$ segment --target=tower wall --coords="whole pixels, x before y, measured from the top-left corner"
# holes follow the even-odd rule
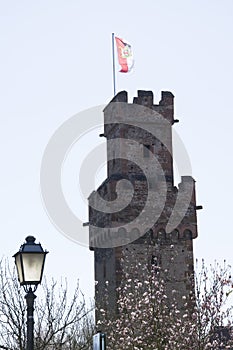
[[[175,289],[177,292],[177,302],[181,304],[182,296],[188,297],[193,291],[193,239],[197,237],[195,182],[191,176],[182,176],[181,181],[178,187],[174,186],[172,140],[172,126],[174,122],[174,95],[170,92],[162,92],[161,100],[157,106],[153,101],[153,93],[149,91],[138,91],[138,95],[134,100],[132,105],[128,103],[127,93],[123,91],[116,95],[104,111],[104,135],[107,139],[108,177],[97,190],[90,195],[89,200],[90,249],[94,250],[95,260],[96,302],[98,307],[108,308],[117,312],[117,289],[124,281],[124,256],[127,251],[131,252],[130,257],[132,263],[140,261],[144,264],[155,264],[159,266],[163,274],[166,285],[167,294],[171,296]],[[120,209],[112,212],[97,210],[100,197],[111,204],[116,200]],[[135,273],[140,274],[140,263],[135,268]],[[174,211],[176,220],[170,222]],[[103,299],[108,294],[108,305]],[[121,181],[121,191],[117,190]],[[99,316],[97,311],[97,321]]]

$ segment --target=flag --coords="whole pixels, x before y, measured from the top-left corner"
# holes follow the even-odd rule
[[[132,68],[134,63],[133,56],[132,52],[131,45],[124,40],[117,37],[115,37],[118,55],[118,60],[121,67],[120,73],[121,72],[126,73],[130,71]]]

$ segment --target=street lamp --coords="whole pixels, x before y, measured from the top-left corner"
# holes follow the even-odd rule
[[[32,236],[28,236],[25,243],[21,246],[19,250],[14,256],[18,275],[18,279],[21,285],[24,289],[26,293],[27,313],[27,350],[34,350],[34,338],[33,334],[34,328],[34,318],[33,320],[34,302],[36,296],[34,293],[41,282],[43,273],[45,258],[48,252],[44,251],[40,243],[39,244],[35,243],[35,238]]]

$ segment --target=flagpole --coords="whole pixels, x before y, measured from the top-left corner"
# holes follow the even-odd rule
[[[114,97],[116,94],[116,79],[115,64],[115,56],[114,43],[115,35],[116,34],[112,33],[112,54],[113,70],[113,87]]]

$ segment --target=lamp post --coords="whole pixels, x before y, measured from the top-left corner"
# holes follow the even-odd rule
[[[25,243],[21,246],[19,250],[14,256],[19,280],[20,284],[24,289],[26,293],[25,297],[27,305],[27,346],[26,350],[34,350],[34,321],[33,317],[34,305],[34,301],[36,297],[34,293],[41,282],[42,278],[45,260],[46,254],[49,252],[44,251],[40,243],[35,243],[35,238],[32,236],[28,236]]]

